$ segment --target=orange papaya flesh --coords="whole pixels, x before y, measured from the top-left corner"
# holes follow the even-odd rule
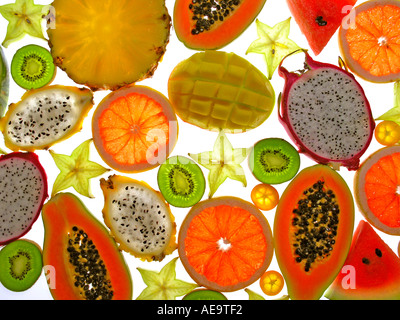
[[[174,19],[173,23],[178,39],[185,44],[188,48],[200,50],[212,50],[222,48],[237,38],[254,20],[266,3],[266,0],[250,0],[232,1],[231,7],[218,9],[216,2],[213,7],[212,1],[209,2],[212,7],[208,13],[191,2],[193,0],[176,0],[174,8]],[[214,22],[209,23],[210,19]],[[195,14],[196,11],[201,13]]]
[[[274,223],[274,239],[277,260],[287,285],[289,295],[292,300],[315,300],[320,298],[339,272],[345,260],[350,248],[354,224],[354,201],[351,193],[344,179],[335,171],[326,165],[316,165],[304,169],[294,178],[283,193],[277,208]]]
[[[47,269],[47,278],[50,291],[55,300],[132,300],[132,284],[130,272],[116,244],[103,225],[89,212],[80,199],[70,193],[59,193],[43,206],[42,215],[45,231],[43,250],[43,262]]]

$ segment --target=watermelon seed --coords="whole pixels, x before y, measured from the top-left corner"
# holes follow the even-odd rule
[[[369,259],[365,258],[362,258],[362,262],[365,264],[369,265],[370,263]]]
[[[377,248],[376,247],[375,252],[378,257],[382,257],[382,251],[379,249]]]
[[[317,16],[316,21],[319,27],[320,26],[325,26],[327,25],[327,21],[323,20],[323,17],[321,16]]]

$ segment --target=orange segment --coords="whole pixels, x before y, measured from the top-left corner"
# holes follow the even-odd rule
[[[120,97],[110,103],[109,107],[102,112],[99,119],[99,130],[105,151],[112,156],[115,161],[121,164],[128,164],[130,165],[149,162],[156,156],[158,150],[167,146],[169,142],[169,126],[167,118],[160,103],[143,94],[135,93],[131,93],[126,96]]]
[[[356,15],[355,24],[346,30],[345,37],[351,58],[355,60],[363,69],[368,71],[371,75],[379,77],[397,73],[400,73],[400,7],[395,5],[378,5],[372,6],[364,10],[356,11]]]
[[[242,208],[221,205],[219,206],[205,209],[191,220],[185,240],[185,251],[190,264],[197,272],[204,275],[208,280],[223,286],[235,285],[239,282],[247,281],[263,263],[266,255],[267,243],[262,228],[258,219]]]
[[[366,174],[365,192],[369,208],[371,211],[381,222],[390,227],[400,227],[400,196],[399,192],[400,188],[400,153],[394,153],[394,154],[383,157],[373,165],[371,167]]]

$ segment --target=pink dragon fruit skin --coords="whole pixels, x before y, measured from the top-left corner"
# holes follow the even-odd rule
[[[370,106],[363,89],[352,74],[335,65],[314,61],[304,49],[306,71],[298,73],[287,71],[282,65],[284,58],[278,69],[279,75],[285,79],[285,84],[281,99],[280,109],[278,113],[279,119],[290,137],[299,149],[299,153],[303,153],[318,163],[331,165],[334,169],[338,169],[343,166],[350,170],[358,170],[360,158],[368,148],[372,139],[375,125]]]
[[[0,156],[0,245],[4,245],[22,237],[29,231],[34,223],[38,218],[44,203],[48,195],[48,185],[46,172],[40,163],[37,154],[30,152],[15,152]]]

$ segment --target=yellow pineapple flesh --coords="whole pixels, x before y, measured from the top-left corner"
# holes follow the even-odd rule
[[[55,0],[52,4],[55,16],[55,22],[48,32],[51,50],[55,63],[67,73],[69,77],[77,83],[87,85],[93,90],[106,89],[116,90],[120,87],[145,79],[152,76],[160,60],[165,52],[170,33],[171,19],[165,6],[165,0]]]

